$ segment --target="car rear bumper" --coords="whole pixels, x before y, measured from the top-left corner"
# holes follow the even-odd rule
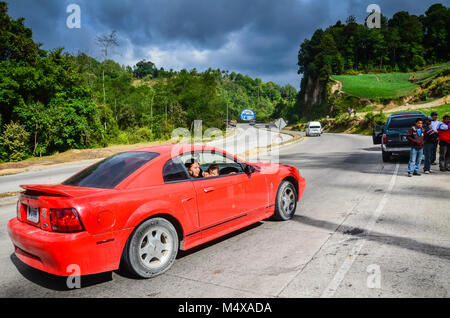
[[[86,231],[75,233],[60,233],[48,232],[36,227],[20,221],[16,217],[8,222],[8,232],[15,249],[15,255],[23,262],[32,267],[55,275],[64,276],[69,276],[73,274],[73,265],[77,265],[80,271],[79,275],[93,274],[118,269],[123,248],[129,235],[133,229],[129,229],[113,232],[95,235],[90,234]]]
[[[388,147],[384,144],[381,146],[383,151],[393,153],[409,153],[411,149],[411,147],[410,146],[400,147]]]

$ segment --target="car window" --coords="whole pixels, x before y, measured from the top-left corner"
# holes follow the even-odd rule
[[[415,125],[417,118],[421,118],[423,117],[413,116],[408,116],[406,117],[397,117],[391,118],[391,119],[388,126],[389,129],[396,128],[409,128]]]
[[[71,177],[61,184],[66,185],[83,187],[106,188],[111,189],[115,187],[126,178],[145,164],[159,155],[159,153],[151,152],[143,152],[131,151],[113,155],[95,164],[90,166]]]
[[[198,152],[188,153],[179,157],[183,165],[187,162],[193,159],[198,162],[199,162],[202,174],[207,173],[210,166],[214,164],[218,166],[219,170],[219,176],[231,175],[232,174],[243,173],[242,165],[233,158],[229,157],[224,154],[220,152],[206,151],[196,151]],[[211,176],[204,175],[206,178]]]
[[[180,159],[179,157],[176,157],[171,160],[168,161],[165,165],[163,169],[163,177],[165,182],[170,182],[188,180],[189,178],[188,174],[184,166],[184,164]]]

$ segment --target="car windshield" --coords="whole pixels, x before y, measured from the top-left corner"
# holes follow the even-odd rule
[[[158,153],[150,152],[139,152],[131,151],[114,155],[86,168],[68,179],[61,184],[66,185],[83,187],[106,188],[111,189],[118,185],[122,181],[145,164],[159,155]]]
[[[412,116],[409,116],[405,117],[397,117],[393,118],[390,120],[388,128],[390,129],[395,128],[408,128],[414,126],[417,119],[417,118],[421,118],[423,117]]]

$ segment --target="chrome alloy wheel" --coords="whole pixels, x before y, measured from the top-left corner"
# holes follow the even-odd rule
[[[285,215],[289,215],[292,214],[295,208],[295,203],[296,201],[295,194],[294,190],[290,187],[286,187],[283,192],[281,196],[281,209]]]
[[[162,227],[156,226],[151,228],[143,237],[139,245],[140,246],[139,251],[140,260],[144,266],[152,270],[158,269],[166,264],[169,260],[173,247],[173,241],[174,239],[169,231]]]

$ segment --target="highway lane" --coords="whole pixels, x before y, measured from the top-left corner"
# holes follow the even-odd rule
[[[280,162],[297,166],[307,182],[306,190],[293,219],[287,222],[264,221],[210,243],[180,254],[173,266],[166,274],[150,280],[131,279],[118,272],[82,277],[82,289],[68,290],[64,279],[40,272],[21,263],[13,254],[13,249],[6,232],[6,221],[14,215],[14,205],[0,206],[0,297],[249,297],[400,297],[450,297],[450,222],[449,213],[450,181],[449,174],[439,172],[412,178],[406,177],[406,161],[383,164],[378,146],[373,146],[369,136],[325,134],[321,137],[309,137],[302,143],[284,147],[280,152]]]
[[[65,163],[44,167],[43,170],[26,172],[18,174],[4,176],[0,176],[0,193],[21,191],[20,184],[50,184],[62,182],[77,172],[102,159],[94,159],[71,163]],[[265,147],[271,144],[275,144],[287,141],[293,137],[276,131],[269,131],[262,129],[257,129],[247,124],[239,124],[237,127],[237,132],[228,137],[205,143],[208,145],[221,148],[233,154],[243,154],[248,150],[258,147]]]

